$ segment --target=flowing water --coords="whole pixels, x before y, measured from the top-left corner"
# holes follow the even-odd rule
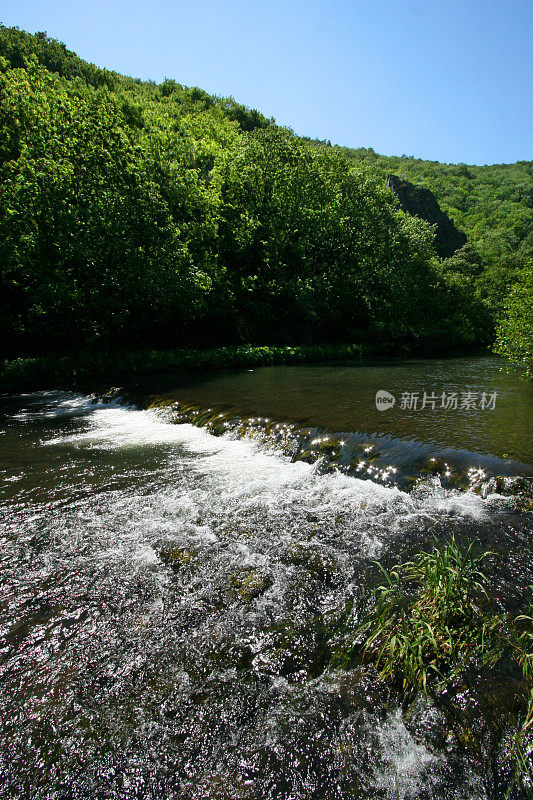
[[[377,366],[373,385],[366,367],[279,368],[212,377],[140,401],[151,409],[87,396],[58,392],[2,397],[0,528],[0,785],[5,798],[170,798],[252,800],[339,800],[346,798],[501,798],[509,776],[506,753],[525,703],[520,670],[509,667],[467,675],[437,700],[401,695],[380,680],[371,666],[333,667],[332,654],[345,635],[347,614],[381,579],[376,559],[389,567],[451,534],[494,552],[485,564],[496,610],[527,611],[526,585],[533,583],[530,513],[498,482],[475,483],[473,492],[446,484],[445,474],[421,473],[408,492],[391,478],[359,470],[358,448],[370,437],[383,460],[395,454],[408,470],[441,452],[456,455],[461,470],[469,453],[471,468],[527,475],[529,388],[471,359],[467,382],[452,368],[446,386],[443,362],[397,366],[406,372],[394,384],[392,367]],[[372,412],[374,390],[413,391],[425,370],[427,390],[451,391],[451,384],[487,391],[496,385],[504,400],[492,410],[472,411],[471,425],[457,430],[444,415],[424,439],[422,409],[411,426],[401,412]],[[338,460],[339,445],[310,457],[309,437],[342,441],[340,431],[351,433],[351,457]],[[323,398],[329,380],[329,406]]]

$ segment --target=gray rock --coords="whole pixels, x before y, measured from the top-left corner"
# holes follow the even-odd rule
[[[447,258],[451,256],[467,242],[467,237],[463,232],[456,228],[453,222],[441,209],[433,194],[429,189],[418,187],[406,180],[402,179],[395,175],[388,174],[386,184],[396,196],[403,211],[437,225],[434,245],[437,253],[443,258]]]

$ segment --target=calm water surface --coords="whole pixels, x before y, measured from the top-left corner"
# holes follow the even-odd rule
[[[440,448],[457,448],[533,464],[533,383],[520,380],[517,374],[508,374],[503,368],[504,361],[495,357],[385,361],[361,366],[314,365],[276,366],[206,377],[189,386],[178,386],[174,393],[179,398],[205,406],[215,404],[234,409],[236,413],[267,416],[325,428],[335,432],[360,431],[417,441]],[[386,390],[394,395],[396,402],[393,407],[383,411],[377,409],[375,399],[378,390]],[[457,397],[457,408],[442,408],[442,393],[448,398],[453,392]],[[494,408],[481,408],[482,393],[487,395],[485,403],[494,395]],[[412,400],[402,402],[403,394],[416,395],[416,409]],[[471,403],[467,402],[467,392],[475,393]],[[431,395],[436,399],[434,405],[427,400]],[[424,391],[427,395],[424,409]]]

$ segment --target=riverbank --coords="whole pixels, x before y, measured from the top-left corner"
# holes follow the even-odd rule
[[[50,354],[39,356],[0,360],[0,392],[14,392],[53,389],[93,390],[100,385],[113,385],[155,375],[176,372],[186,374],[221,369],[243,369],[284,364],[332,362],[348,360],[361,361],[367,358],[389,356],[444,357],[467,354],[485,355],[487,348],[431,348],[436,352],[428,352],[427,348],[395,344],[333,344],[327,343],[318,345],[284,346],[261,346],[243,345],[200,350],[192,349],[157,350],[153,349],[108,351],[84,350],[66,354]]]
[[[37,390],[55,388],[68,389],[84,387],[89,382],[111,381],[115,383],[152,374],[177,371],[187,373],[214,369],[237,368],[248,368],[281,364],[352,359],[361,360],[374,352],[369,346],[358,344],[325,344],[302,346],[269,346],[257,347],[245,345],[204,350],[152,350],[108,352],[84,351],[67,355],[51,355],[4,360],[0,365],[0,391],[9,392]]]

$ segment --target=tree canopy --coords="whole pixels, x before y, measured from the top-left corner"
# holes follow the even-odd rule
[[[377,341],[427,347],[444,342],[455,345],[489,342],[511,284],[518,278],[531,242],[531,163],[491,167],[464,167],[399,159],[401,169],[369,151],[352,151],[306,140],[230,98],[218,98],[168,79],[157,85],[96,68],[45,35],[0,27],[0,324],[3,355],[60,351],[83,346],[207,346],[248,342],[257,344],[310,343],[320,341]],[[471,241],[450,259],[440,260],[434,251],[432,226],[400,211],[383,178],[391,168],[431,188]]]

